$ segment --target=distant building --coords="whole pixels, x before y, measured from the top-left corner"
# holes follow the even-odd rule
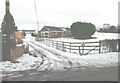
[[[110,27],[110,24],[106,23],[107,24],[103,24],[103,28],[109,29],[108,28]]]
[[[59,38],[63,36],[64,35],[64,31],[61,29],[59,28],[61,27],[48,26],[44,26],[38,33],[40,37],[51,38]]]
[[[27,33],[25,34],[30,34],[35,32],[37,30],[17,30],[20,31]]]
[[[66,27],[61,27],[61,28],[64,32],[65,33],[61,36],[66,37],[71,37],[72,34],[71,33],[70,28]]]

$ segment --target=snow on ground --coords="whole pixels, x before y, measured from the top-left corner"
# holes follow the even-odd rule
[[[116,53],[113,52],[109,53],[97,54],[93,54],[89,55],[81,56],[77,54],[63,52],[55,49],[51,47],[49,47],[42,45],[44,47],[50,50],[51,51],[53,51],[62,55],[63,56],[67,57],[69,59],[74,61],[72,62],[76,61],[79,62],[81,66],[92,66],[102,68],[100,67],[113,66],[117,66],[118,64],[118,53],[114,52]],[[21,71],[30,69],[34,69],[36,64],[40,63],[41,62],[41,58],[39,57],[34,57],[27,54],[24,55],[16,60],[20,62],[16,63],[12,63],[8,61],[6,62],[1,62],[0,65],[0,71]],[[48,56],[49,56],[48,52],[47,55]],[[51,58],[53,59],[52,55]],[[54,59],[56,59],[55,57]]]
[[[80,65],[85,65],[81,63],[83,62],[87,64],[88,64],[88,66],[96,64],[97,65],[102,65],[100,66],[104,65],[108,65],[117,64],[118,62],[118,53],[116,52],[106,53],[96,54],[92,54],[80,56],[79,54],[70,53],[61,51],[51,47],[44,45],[41,43],[35,42],[38,44],[48,50],[52,52],[55,52],[56,54],[60,54],[61,56],[69,58],[69,59],[78,61],[82,64]]]
[[[120,34],[116,33],[105,33],[95,32],[93,36],[91,37],[95,37],[100,40],[109,39],[120,39],[119,36],[120,38]]]
[[[31,41],[35,41],[35,37],[32,37],[31,34],[27,34],[23,40],[25,41],[23,42]]]
[[[44,48],[52,52],[54,52],[61,55],[61,56],[66,57],[71,60],[79,62],[81,66],[91,66],[98,67],[113,66],[117,66],[118,64],[118,53],[116,52],[106,53],[96,54],[92,54],[80,56],[79,54],[70,53],[61,51],[56,49],[52,47],[49,47],[39,42],[35,42],[35,38],[30,36],[31,35],[27,35],[25,39],[23,39],[26,44],[30,41],[34,41],[37,45],[38,44]],[[0,62],[0,71],[22,71],[26,70],[33,69],[37,66],[38,66],[38,65],[41,61],[42,60],[41,57],[37,56],[39,57],[35,57],[28,54],[24,54],[23,56],[17,59],[18,63],[12,63],[8,61],[4,62]],[[55,56],[51,54],[47,51],[43,49],[37,48],[37,47],[35,48],[41,51],[41,50],[47,55],[45,56],[49,56],[49,58],[51,58],[57,60],[57,56],[56,58]],[[33,50],[31,47],[30,50]]]
[[[111,39],[119,39],[118,35],[119,37],[120,35],[120,34],[116,33],[103,33],[95,32],[95,34],[91,36],[94,38],[88,39],[76,39],[68,37],[67,39],[67,37],[57,38],[48,38],[40,39],[44,41],[42,42],[48,44],[51,46],[55,45],[53,46],[56,47],[57,45],[57,44],[53,42],[52,44],[52,41],[50,45],[49,42],[49,40],[60,41],[62,41],[58,43],[61,44],[61,47],[57,47],[62,50],[63,50],[63,46],[62,47],[63,41],[65,46],[64,50],[68,52],[70,51],[75,53],[79,53],[79,47],[80,46],[81,46],[83,42],[99,42],[100,40]],[[107,45],[103,45],[106,43],[102,43],[101,48],[101,52],[109,52],[109,49]],[[85,45],[89,46],[93,46],[91,45],[95,46],[94,45],[97,46],[100,44],[98,43],[85,43]],[[95,51],[90,51],[90,53],[99,53],[99,51],[97,50],[93,50]],[[84,49],[94,49],[94,47],[84,47]],[[70,43],[71,41],[71,49],[74,49],[72,50],[68,49],[65,48],[69,48],[70,48]],[[88,52],[88,50],[84,50],[84,54]],[[99,49],[99,47],[95,48],[98,49]],[[74,46],[78,46],[78,47],[74,47]],[[75,49],[78,49],[78,50],[74,50]],[[67,43],[64,42],[69,42]]]
[[[91,36],[95,38],[89,39],[77,39],[62,37],[64,38],[52,38],[57,41],[71,42],[98,42],[99,40],[112,39],[119,39],[120,35],[120,34],[116,33],[103,33],[95,32],[94,35]]]
[[[17,59],[18,63],[11,63],[10,61],[0,62],[0,71],[22,71],[32,69],[34,69],[34,65],[35,65],[39,62],[40,63],[41,62],[41,58],[39,57],[36,58],[36,57],[31,56],[27,54],[24,54],[23,56]],[[36,64],[36,62],[37,62],[37,63]]]

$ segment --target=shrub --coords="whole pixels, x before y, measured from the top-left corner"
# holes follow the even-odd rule
[[[71,32],[73,37],[76,38],[91,38],[91,37],[95,32],[96,30],[95,25],[94,25],[90,23],[89,23],[76,22],[72,24],[71,27]]]

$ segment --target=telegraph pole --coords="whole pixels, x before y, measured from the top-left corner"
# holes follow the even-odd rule
[[[37,11],[36,4],[35,0],[34,1],[34,5],[36,17],[37,23],[36,35],[37,34],[36,40],[39,40],[39,24]]]

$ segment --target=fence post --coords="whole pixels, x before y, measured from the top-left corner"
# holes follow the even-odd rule
[[[50,46],[50,38],[49,41],[48,46]]]
[[[53,43],[51,39],[50,41],[50,45],[52,48]]]
[[[79,45],[79,53],[81,56],[81,50]]]
[[[57,40],[56,47],[58,50],[58,42]]]
[[[46,40],[47,45],[49,45],[49,40],[47,38],[47,42]]]
[[[101,53],[101,39],[99,42],[99,53]]]
[[[49,38],[48,46],[50,46],[50,40]]]
[[[47,39],[45,39],[45,42],[47,46]]]
[[[52,40],[52,47],[54,47],[54,40]]]
[[[85,45],[83,41],[82,46],[82,55],[84,55],[84,47]]]
[[[50,40],[50,45],[48,45],[52,47],[52,40]]]
[[[64,42],[62,42],[63,52],[64,50]]]
[[[70,43],[70,53],[71,51],[71,41]]]
[[[47,39],[45,39],[45,43],[47,46]]]
[[[120,39],[118,39],[118,52],[120,52]]]

